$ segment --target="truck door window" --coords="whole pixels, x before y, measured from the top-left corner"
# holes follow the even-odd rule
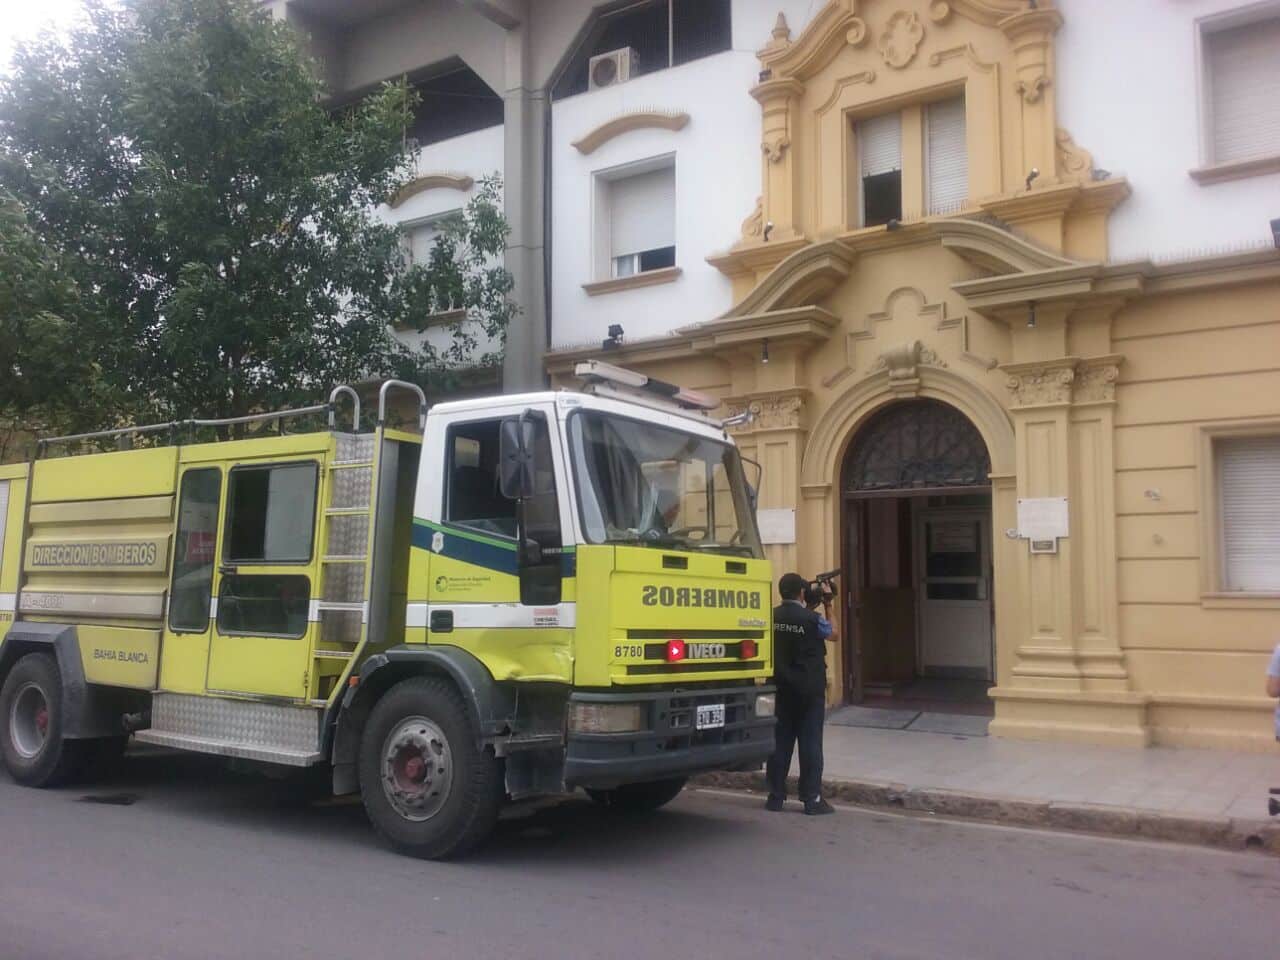
[[[453,425],[449,430],[447,448],[445,520],[450,523],[509,538],[516,537],[516,502],[501,495],[498,485],[498,468],[500,420],[494,419]]]
[[[218,607],[218,632],[230,636],[252,635],[296,638],[303,637],[307,627],[310,581],[305,575],[244,575],[224,575],[221,585]]]
[[[254,573],[240,565],[301,565],[310,562],[314,539],[318,466],[313,462],[290,463],[234,468],[229,475],[223,561],[240,569],[223,572],[218,598],[217,629],[222,635],[250,635],[298,638],[306,632],[311,580],[307,575],[270,572]]]
[[[221,471],[215,468],[203,468],[185,472],[181,482],[169,611],[169,628],[176,632],[188,631],[203,632],[208,629],[212,583],[216,553],[217,522],[221,489]]]
[[[305,563],[310,560],[315,521],[317,467],[315,463],[305,462],[256,467],[237,467],[230,474],[224,559],[229,563]]]

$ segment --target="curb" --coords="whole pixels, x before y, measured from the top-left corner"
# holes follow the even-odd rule
[[[1099,804],[1030,800],[867,780],[823,780],[823,796],[856,806],[916,812],[1010,826],[1031,827],[1206,846],[1231,850],[1255,849],[1280,856],[1280,822],[1261,820],[1179,814]],[[766,792],[764,773],[718,772],[691,778],[694,785],[759,793]],[[791,776],[788,786],[794,791],[797,780]]]

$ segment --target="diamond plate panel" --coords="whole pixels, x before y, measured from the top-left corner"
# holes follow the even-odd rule
[[[365,460],[372,459],[374,450],[375,434],[336,433],[337,442],[336,447],[337,460],[342,461]]]
[[[356,515],[335,515],[328,518],[328,538],[326,554],[330,556],[348,556],[363,555],[367,552],[368,541],[369,517],[367,513]]]
[[[313,753],[319,750],[319,713],[316,709],[191,695],[162,693],[152,696],[152,730],[158,733],[206,739],[295,753]]]
[[[362,622],[362,615],[360,611],[321,610],[320,640],[324,642],[341,643],[351,645],[358,644],[361,638]]]
[[[325,566],[322,599],[331,602],[360,602],[364,600],[365,569],[362,563],[342,563],[340,564],[329,564]]]
[[[373,471],[371,466],[341,468],[333,471],[330,507],[342,509],[358,508],[367,510],[370,505],[370,497]]]

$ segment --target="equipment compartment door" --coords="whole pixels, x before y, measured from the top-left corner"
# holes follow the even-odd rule
[[[235,692],[305,699],[311,659],[312,605],[319,465],[314,459],[239,465],[228,471],[225,516],[215,584],[215,615],[206,686],[209,692]]]

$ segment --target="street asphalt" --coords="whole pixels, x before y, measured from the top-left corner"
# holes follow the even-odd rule
[[[485,851],[460,864],[419,862],[380,848],[357,803],[312,801],[304,784],[231,768],[213,759],[152,751],[130,754],[111,782],[54,791],[21,789],[0,773],[0,958],[19,960],[407,958],[767,958],[771,960],[953,958],[1197,958],[1274,956],[1280,936],[1280,860],[1269,856],[970,824],[841,808],[834,817],[804,818],[795,804],[782,814],[766,813],[753,796],[690,790],[664,811],[644,818],[622,819],[579,799],[510,813]]]

